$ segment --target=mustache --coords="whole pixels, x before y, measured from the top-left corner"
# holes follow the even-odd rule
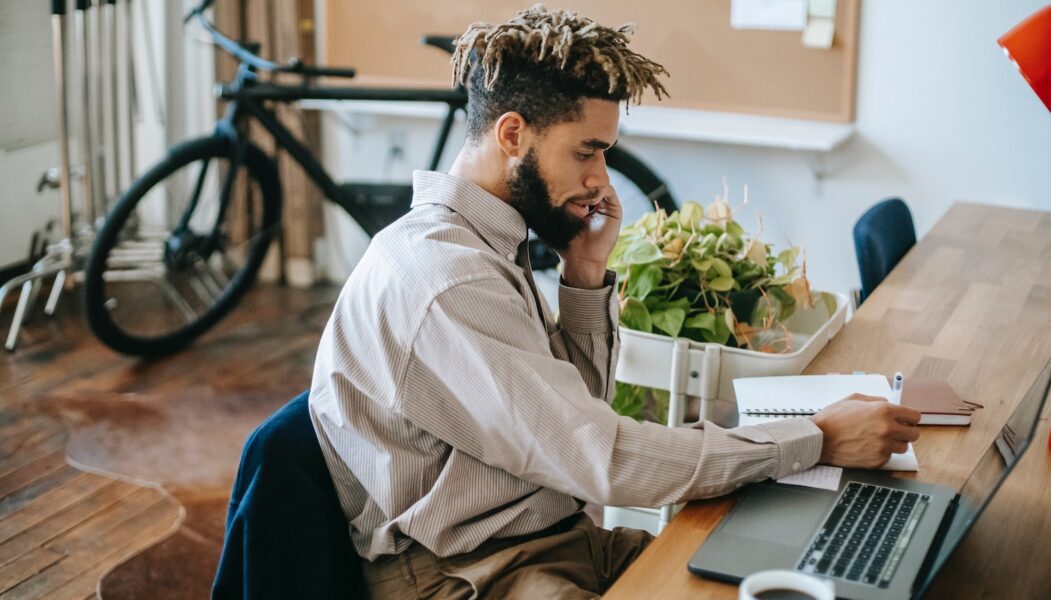
[[[577,201],[589,202],[595,199],[600,196],[602,189],[597,187],[593,189],[587,194],[575,196],[570,197],[569,201],[572,202],[579,202]]]

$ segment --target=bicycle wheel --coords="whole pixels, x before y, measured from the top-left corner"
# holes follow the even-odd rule
[[[91,330],[103,343],[122,353],[141,356],[169,354],[187,344],[223,318],[251,286],[280,220],[281,193],[273,162],[257,147],[219,135],[190,141],[171,148],[167,157],[135,182],[120,199],[98,233],[85,268],[85,308]]]
[[[618,145],[606,151],[606,162],[612,185],[621,201],[623,213],[622,226],[633,223],[646,213],[662,207],[669,214],[679,208],[664,182],[657,176],[639,159]],[[558,256],[531,233],[530,248],[530,260],[534,269],[544,269],[553,268],[559,264]]]

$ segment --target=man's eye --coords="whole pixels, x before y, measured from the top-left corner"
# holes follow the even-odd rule
[[[593,153],[579,153],[578,151],[577,155],[578,159],[582,160],[587,160],[595,156],[595,154]]]

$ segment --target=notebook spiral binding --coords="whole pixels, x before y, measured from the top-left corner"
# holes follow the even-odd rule
[[[743,415],[752,416],[790,417],[799,416],[807,416],[816,414],[818,411],[814,409],[794,408],[767,408],[765,409],[747,409],[743,411]]]

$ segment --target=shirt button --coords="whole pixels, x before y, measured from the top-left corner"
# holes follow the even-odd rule
[[[794,471],[799,469],[801,465],[800,464],[799,462],[795,462],[792,464],[792,468]]]
[[[511,253],[507,253],[506,257],[509,261],[514,262],[515,260],[515,254]]]

